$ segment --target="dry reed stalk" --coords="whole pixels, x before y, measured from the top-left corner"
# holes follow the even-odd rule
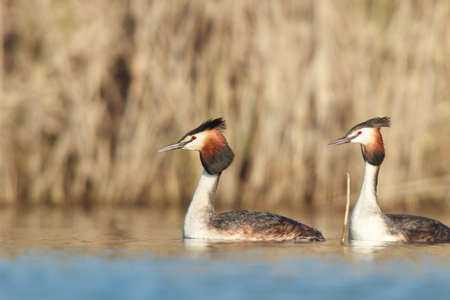
[[[221,207],[290,207],[321,206],[338,203],[345,190],[336,174],[345,169],[362,179],[363,164],[357,147],[327,148],[327,142],[343,134],[356,123],[378,115],[391,115],[393,126],[382,131],[388,151],[380,176],[380,188],[430,178],[438,185],[446,184],[441,179],[450,173],[450,116],[449,85],[450,37],[446,29],[450,27],[450,4],[447,0],[428,3],[408,1],[335,2],[313,1],[260,2],[256,0],[216,2],[188,1],[169,2],[137,0],[128,2],[100,0],[92,2],[2,1],[4,76],[0,107],[0,202],[5,203],[18,202],[49,203],[132,203],[175,206],[186,205],[193,193],[202,170],[196,154],[180,152],[162,156],[155,152],[159,147],[180,138],[183,134],[208,118],[222,116],[228,121],[227,137],[236,154],[235,161],[222,178],[217,197]],[[400,193],[392,204],[424,202],[424,193]],[[442,193],[426,193],[433,200]]]
[[[348,172],[347,174],[347,195],[346,200],[347,198],[346,204],[344,220],[343,232],[341,238],[341,244],[343,245],[345,242],[345,237],[348,236],[348,228],[349,216],[350,198],[350,176]]]

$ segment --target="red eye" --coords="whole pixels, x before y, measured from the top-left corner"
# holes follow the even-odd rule
[[[196,138],[196,136],[192,136],[191,140],[195,140]]]
[[[357,134],[360,135],[362,134],[362,131],[358,131]]]

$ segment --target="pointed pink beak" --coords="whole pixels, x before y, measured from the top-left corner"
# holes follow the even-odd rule
[[[179,149],[183,148],[189,141],[185,142],[180,141],[175,143],[174,143],[161,148],[156,152],[164,152]]]
[[[351,140],[354,138],[348,137],[344,137],[340,138],[329,143],[328,146],[334,146],[344,144],[351,142]]]

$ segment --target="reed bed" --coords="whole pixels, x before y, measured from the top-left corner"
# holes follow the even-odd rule
[[[346,173],[351,173],[353,200],[358,193],[363,172],[363,161],[356,145],[328,148],[328,142],[343,135],[354,125],[375,116],[392,116],[392,127],[382,129],[387,151],[379,182],[380,201],[383,208],[435,206],[448,209],[450,201],[450,1],[258,1],[179,1],[109,0],[83,1],[17,0],[1,2],[0,35],[3,41],[0,58],[0,186],[0,204],[132,204],[179,207],[189,203],[202,170],[196,154],[187,151],[156,153],[158,148],[173,142],[208,118],[223,116],[229,125],[225,134],[236,155],[234,163],[223,174],[217,197],[221,208],[301,208],[345,205]]]

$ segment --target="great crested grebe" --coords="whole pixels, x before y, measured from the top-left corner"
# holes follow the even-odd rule
[[[221,117],[213,120],[209,120],[189,132],[177,142],[159,149],[158,152],[180,149],[200,151],[200,160],[204,168],[197,188],[192,199],[183,223],[183,238],[210,239],[225,239],[263,241],[324,241],[322,234],[317,230],[301,223],[279,215],[265,212],[256,212],[244,210],[217,214],[214,207],[215,195],[221,173],[233,162],[234,154],[221,132],[226,128],[225,122]]]
[[[361,144],[362,155],[365,161],[365,169],[363,181],[360,193],[356,203],[352,211],[349,224],[349,240],[382,241],[430,242],[450,242],[450,228],[438,221],[425,217],[400,214],[383,214],[378,204],[377,193],[377,184],[379,169],[385,157],[385,150],[382,136],[380,132],[380,127],[390,127],[390,117],[384,117],[382,118],[374,118],[355,126],[343,137],[328,144],[330,146],[340,145],[351,142]]]

